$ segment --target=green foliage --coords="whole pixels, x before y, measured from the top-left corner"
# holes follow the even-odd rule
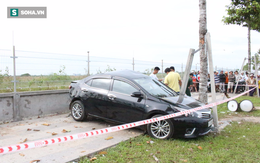
[[[21,76],[32,76],[28,73],[23,73],[25,74],[21,74]]]
[[[244,64],[243,71],[247,71],[248,69],[248,64],[247,62],[245,66]]]
[[[260,55],[259,57],[260,53],[260,48],[259,51],[255,54],[256,58],[256,63],[259,64],[260,64]],[[254,55],[251,59],[251,63],[253,66],[253,70],[255,70],[255,62]],[[248,70],[248,63],[246,65],[245,64],[243,68],[244,72],[246,70]],[[260,70],[260,67],[257,69]]]
[[[108,64],[107,67],[106,72],[116,71],[116,69],[115,68],[111,68]]]
[[[222,20],[225,24],[234,24],[241,25],[245,27],[249,27],[254,30],[260,31],[260,0],[231,0],[231,4],[227,6],[227,17],[224,16]]]
[[[253,70],[257,69],[255,67],[255,61],[257,65],[260,64],[260,48],[259,51],[255,54],[256,58],[256,62],[254,57],[252,57]],[[260,66],[259,69],[260,71]]]
[[[4,75],[2,74],[2,70],[0,70],[0,83],[4,82],[3,81]]]
[[[1,85],[0,89],[0,91],[2,87],[3,88],[7,90],[7,92],[11,92],[13,87],[13,83],[10,81],[12,81],[12,77],[9,75],[9,71],[8,67],[6,67],[4,72],[3,73],[1,69],[0,72],[0,87]]]
[[[29,73],[26,73],[20,76],[17,76],[17,80],[20,82],[17,82],[17,91],[33,91],[44,90],[63,89],[67,89],[69,84],[73,80],[78,80],[83,78],[86,76],[78,76],[77,78],[69,76],[65,73],[66,66],[61,66],[59,71],[57,72],[59,73],[53,73],[49,75],[45,76],[41,75],[42,76],[32,76],[31,77]],[[0,71],[0,83],[1,83],[0,87],[0,91],[1,93],[12,92],[13,90],[13,81],[12,83],[13,77],[9,75],[9,71],[8,67],[6,67],[5,72]]]
[[[151,69],[146,69],[144,70],[144,74],[149,75],[153,72],[153,68],[149,68]]]
[[[50,81],[63,80],[70,80],[70,78],[67,74],[66,76],[65,70],[66,68],[63,64],[60,68],[59,73],[51,73],[49,76],[48,75],[46,80]]]
[[[116,69],[115,68],[111,68],[108,64],[107,67],[104,71],[105,72],[103,72],[99,69],[97,70],[97,74],[105,73],[106,72],[116,71]]]

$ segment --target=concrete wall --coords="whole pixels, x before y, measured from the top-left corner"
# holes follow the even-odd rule
[[[3,121],[8,121],[13,119],[13,95],[11,94],[0,94],[0,122]]]
[[[23,119],[21,118],[26,118],[34,116],[39,116],[48,114],[63,113],[69,112],[69,97],[68,90],[53,90],[51,91],[44,91],[30,92],[26,92],[10,93],[0,94],[0,122],[7,121],[18,121]]]

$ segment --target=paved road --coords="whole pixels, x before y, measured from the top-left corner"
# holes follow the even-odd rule
[[[33,149],[29,149],[6,154],[0,156],[0,163],[28,163],[33,160],[41,160],[40,163],[60,163],[70,161],[77,158],[100,150],[114,145],[120,142],[139,135],[142,134],[141,130],[135,129],[130,129],[102,135],[95,136],[83,139],[76,140],[63,143],[46,146]],[[40,118],[31,120],[27,120],[13,123],[0,125],[0,146],[7,146],[17,144],[27,139],[28,142],[45,139],[62,136],[74,134],[84,132],[92,130],[93,128],[98,129],[109,127],[109,125],[114,125],[108,123],[101,120],[93,119],[89,121],[82,122],[78,122],[74,121],[72,117],[68,117],[67,118],[68,114],[61,114],[63,115],[48,116],[44,118]],[[62,131],[63,129],[71,131],[64,134]],[[106,140],[106,138],[111,136],[114,139]],[[45,123],[51,124],[49,126],[41,125]],[[54,131],[58,135],[51,136]],[[40,131],[32,131],[35,129]],[[31,132],[26,130],[31,129]]]
[[[64,143],[57,144],[31,149],[0,155],[0,163],[28,163],[33,160],[41,160],[41,163],[57,163],[66,162],[77,158],[103,149],[114,145],[120,142],[139,135],[142,134],[142,131],[135,129],[131,129],[87,138],[68,142]],[[82,122],[75,122],[70,115],[68,118],[68,114],[61,114],[63,115],[48,116],[41,118],[35,118],[13,123],[0,125],[0,147],[5,146],[17,144],[27,139],[28,142],[56,137],[74,134],[89,131],[94,128],[99,129],[107,127],[112,124],[105,122],[101,120],[93,119],[88,121]],[[217,94],[217,100],[222,100],[225,98],[223,94]],[[197,99],[198,97],[198,93],[192,93],[192,96]],[[62,131],[63,129],[71,131],[64,134]],[[109,136],[113,136],[113,139],[105,140]],[[45,123],[51,124],[49,126],[41,125]],[[209,94],[209,102],[211,102],[211,94]],[[51,136],[54,131],[58,135]],[[40,131],[32,131],[35,129]],[[31,132],[26,130],[31,129]]]
[[[223,94],[225,93],[216,93],[216,101],[220,101],[226,99],[228,98]],[[193,98],[198,99],[199,95],[199,93],[197,92],[192,92],[191,95]],[[215,101],[212,101],[212,94],[210,93],[208,93],[208,103],[211,103]],[[233,97],[239,94],[233,94],[229,93],[228,95],[229,97]]]

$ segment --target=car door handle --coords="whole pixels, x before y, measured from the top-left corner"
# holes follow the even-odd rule
[[[116,98],[116,96],[112,94],[108,94],[108,99],[113,100],[117,99]]]
[[[82,88],[81,91],[85,92],[89,92],[88,91],[86,88]]]

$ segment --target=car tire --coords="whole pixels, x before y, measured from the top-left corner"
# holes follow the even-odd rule
[[[84,106],[81,101],[77,100],[78,101],[75,101],[70,105],[71,115],[72,116],[74,120],[78,121],[82,121],[86,119],[87,117],[86,112]]]
[[[148,124],[147,127],[147,131],[148,135],[149,135],[154,138],[161,139],[168,139],[173,137],[174,131],[174,126],[171,120],[167,119],[165,120],[163,120]],[[154,116],[151,118],[156,118],[164,115],[158,114]]]

